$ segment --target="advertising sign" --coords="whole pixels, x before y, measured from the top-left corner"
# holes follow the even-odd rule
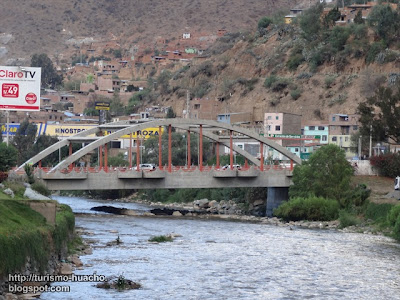
[[[95,109],[98,110],[110,110],[110,103],[108,102],[95,102]]]
[[[10,136],[15,135],[20,126],[20,124],[10,123],[12,124],[8,124],[8,133]],[[5,136],[7,135],[7,124],[2,124],[1,127],[2,135]]]
[[[1,91],[0,104],[0,110],[9,110],[32,111],[40,111],[40,95],[41,73],[41,68],[25,67],[0,66],[0,87]]]

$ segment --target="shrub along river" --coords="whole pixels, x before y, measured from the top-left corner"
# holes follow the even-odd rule
[[[91,282],[54,283],[53,285],[70,285],[70,293],[43,293],[40,299],[228,299],[400,299],[400,244],[386,237],[319,229],[314,230],[236,222],[181,218],[121,216],[89,211],[92,206],[108,205],[141,210],[149,210],[146,206],[141,205],[65,197],[55,197],[60,202],[70,205],[75,212],[85,213],[76,216],[76,225],[86,232],[82,237],[92,242],[93,254],[81,256],[82,263],[89,265],[82,270],[75,270],[76,275],[121,275],[142,285],[142,289],[125,291],[99,289]],[[148,242],[152,236],[174,233],[182,235],[171,242],[157,244]],[[107,246],[108,242],[115,241],[118,234],[123,244]]]

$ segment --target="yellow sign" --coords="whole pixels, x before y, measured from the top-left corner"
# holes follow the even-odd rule
[[[53,124],[49,125],[45,124],[42,125],[38,131],[39,135],[45,134],[53,136],[64,137],[69,137],[74,135],[80,132],[96,127],[95,125],[89,125],[73,124],[69,125],[65,124]],[[159,130],[158,126],[153,128],[147,128],[139,132],[139,139],[147,139],[153,136],[159,136]],[[129,139],[131,135],[127,134],[117,138],[122,139]],[[132,133],[132,139],[137,139],[137,133],[136,131]],[[108,135],[112,133],[112,131],[105,131],[103,135]],[[161,128],[161,133],[164,133],[164,128]],[[93,134],[89,136],[94,136]]]
[[[98,110],[110,110],[110,103],[106,102],[95,102],[95,109]]]
[[[139,139],[147,139],[154,136],[159,136],[159,128],[157,127],[153,127],[155,128],[147,128],[143,130],[139,131]],[[138,138],[137,133],[136,131],[132,133],[132,137],[133,139],[137,139]],[[128,139],[130,138],[130,137],[129,133],[128,135],[124,135],[119,138]],[[105,135],[111,134],[113,132],[109,131],[105,131]],[[161,135],[164,131],[164,128],[162,126],[161,131]]]

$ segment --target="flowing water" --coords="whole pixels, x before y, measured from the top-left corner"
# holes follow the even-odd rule
[[[384,237],[324,230],[311,230],[246,223],[175,218],[119,216],[100,213],[76,216],[76,225],[88,232],[83,237],[93,242],[93,254],[80,257],[83,263],[93,265],[80,270],[76,270],[74,274],[89,275],[93,274],[123,276],[141,284],[142,289],[118,292],[114,290],[97,289],[92,282],[55,283],[53,285],[70,285],[70,293],[43,293],[40,299],[336,299],[400,299],[400,245],[392,240]],[[74,211],[89,212],[89,208],[93,206],[105,205],[146,210],[146,207],[133,204],[101,202],[79,198],[57,197],[59,201],[70,205]],[[152,236],[174,233],[182,235],[172,242],[156,244],[147,242]],[[123,243],[119,245],[107,246],[107,243],[116,239],[118,234]]]

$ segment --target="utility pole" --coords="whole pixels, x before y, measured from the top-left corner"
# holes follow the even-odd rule
[[[369,151],[369,159],[371,158],[372,154],[372,125],[370,125],[370,136]]]
[[[187,91],[186,107],[186,118],[189,119],[190,117],[190,107],[189,103],[190,99],[190,93],[188,89]]]
[[[361,159],[361,155],[362,143],[362,135],[359,136],[358,149],[358,155],[359,159]]]

